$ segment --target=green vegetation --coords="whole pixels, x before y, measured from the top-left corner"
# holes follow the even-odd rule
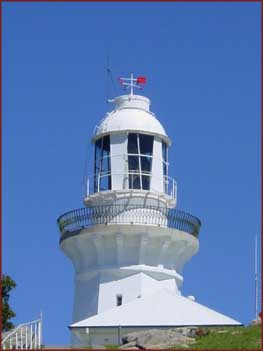
[[[181,350],[185,349],[196,350],[239,350],[237,349],[246,350],[262,350],[261,339],[261,327],[259,324],[258,326],[254,326],[228,327],[200,328],[203,332],[204,335],[196,337],[196,343],[190,344],[186,347],[180,347],[182,346],[171,347],[170,350]],[[109,344],[104,346],[106,349],[111,350],[118,349],[118,345],[113,345]]]
[[[118,345],[110,344],[106,344],[108,345],[104,345],[106,349],[112,350],[117,349],[118,349],[119,346]]]
[[[8,331],[14,328],[13,322],[8,321],[12,318],[16,316],[15,312],[13,311],[9,305],[9,303],[10,291],[16,287],[16,283],[12,280],[10,276],[6,275],[3,275],[2,278],[2,331]]]
[[[262,349],[261,340],[261,326],[252,326],[246,327],[242,327],[206,328],[203,329],[210,332],[206,335],[200,336],[196,338],[196,343],[189,346],[191,350],[199,349],[204,350],[233,350],[240,349],[247,350],[249,349],[258,350]]]

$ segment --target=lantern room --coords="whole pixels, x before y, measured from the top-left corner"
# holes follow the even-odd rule
[[[121,95],[112,100],[114,107],[96,127],[92,142],[94,145],[94,158],[93,173],[88,179],[86,196],[84,202],[90,204],[90,200],[103,194],[104,198],[113,193],[124,194],[130,193],[144,195],[153,196],[167,200],[172,207],[175,207],[176,197],[176,182],[168,174],[169,167],[168,156],[168,148],[171,144],[171,142],[162,126],[154,114],[150,110],[150,100],[144,96],[136,95]]]

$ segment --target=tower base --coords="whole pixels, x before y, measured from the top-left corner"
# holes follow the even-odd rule
[[[243,324],[235,320],[215,311],[177,293],[169,290],[161,288],[160,290],[132,301],[124,305],[116,307],[99,314],[70,325],[70,327],[76,343],[94,346],[109,344],[120,344],[122,335],[132,332],[145,330],[153,328],[168,329],[175,327],[190,326],[235,326]]]

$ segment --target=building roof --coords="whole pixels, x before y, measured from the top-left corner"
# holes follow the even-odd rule
[[[113,100],[115,105],[115,109],[109,113],[105,117],[96,128],[95,135],[93,140],[97,140],[96,139],[103,134],[124,131],[128,131],[141,132],[151,134],[158,135],[164,139],[170,144],[171,143],[163,127],[156,117],[149,109],[150,104],[150,100],[148,98],[138,95],[125,95],[117,97]]]
[[[160,289],[158,292],[139,298],[121,306],[116,307],[99,314],[70,325],[70,328],[91,327],[132,326],[136,326],[140,327],[147,326],[155,327],[159,326],[179,326],[232,325],[241,325],[241,323],[237,321],[187,298],[172,292],[165,289]]]

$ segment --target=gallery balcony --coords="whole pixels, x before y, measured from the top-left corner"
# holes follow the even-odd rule
[[[99,225],[125,224],[128,225],[146,225],[176,229],[192,235],[197,238],[200,230],[201,223],[199,219],[191,215],[180,210],[154,206],[122,205],[109,205],[105,206],[97,206],[77,209],[68,212],[60,216],[57,221],[62,236],[67,233],[73,233],[92,226]]]

